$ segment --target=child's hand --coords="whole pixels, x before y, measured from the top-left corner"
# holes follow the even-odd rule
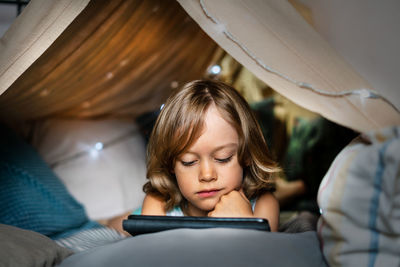
[[[216,205],[213,211],[208,212],[208,217],[253,217],[253,214],[251,204],[244,194],[241,188],[239,191],[234,190],[227,194],[222,196],[219,201]]]

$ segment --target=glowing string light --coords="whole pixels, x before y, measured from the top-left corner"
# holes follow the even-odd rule
[[[210,73],[214,75],[218,75],[221,71],[221,67],[218,65],[213,65],[210,69]]]
[[[102,150],[104,146],[102,142],[97,142],[94,147],[96,147],[94,148],[98,151]]]

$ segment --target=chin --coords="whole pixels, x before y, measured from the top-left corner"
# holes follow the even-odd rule
[[[202,205],[199,205],[197,206],[198,208],[199,209],[206,212],[210,212],[210,211],[214,210],[214,209],[216,205],[216,203],[202,203]]]

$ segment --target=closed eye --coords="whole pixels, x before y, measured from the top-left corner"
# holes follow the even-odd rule
[[[220,159],[216,158],[215,160],[220,163],[226,163],[230,161],[232,159],[233,155],[230,156],[226,158]]]
[[[195,160],[193,161],[181,161],[181,164],[184,166],[191,166],[197,161]]]

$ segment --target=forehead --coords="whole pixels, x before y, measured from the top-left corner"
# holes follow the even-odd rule
[[[214,105],[210,105],[210,106],[204,115],[203,126],[198,134],[198,139],[193,142],[189,148],[189,150],[196,149],[201,149],[206,148],[211,149],[225,145],[232,144],[238,144],[239,140],[238,134],[235,128],[228,122]]]

